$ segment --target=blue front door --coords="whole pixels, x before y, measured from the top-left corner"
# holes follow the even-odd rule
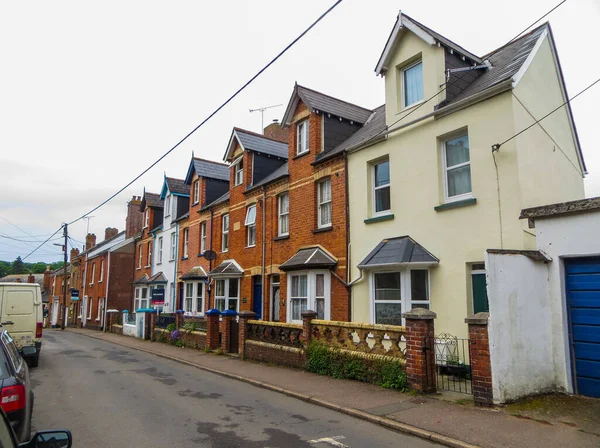
[[[262,319],[262,280],[261,276],[253,276],[253,294],[252,298],[253,302],[253,310],[256,314],[255,319]]]
[[[570,320],[570,332],[576,393],[593,397],[600,397],[600,257],[565,260],[565,269],[568,307]]]

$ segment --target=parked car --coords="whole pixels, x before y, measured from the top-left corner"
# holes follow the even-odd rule
[[[7,416],[19,442],[23,442],[29,439],[31,428],[31,423],[34,397],[30,383],[29,370],[27,365],[16,346],[11,336],[7,331],[2,329],[0,332],[0,406]],[[30,346],[23,350],[33,350]]]
[[[18,440],[14,432],[9,419],[4,411],[0,408],[0,448],[71,448],[72,444],[72,436],[69,430],[53,430],[37,432],[32,439],[24,443],[19,444]]]
[[[28,363],[32,367],[37,367],[42,343],[43,311],[40,285],[33,283],[0,283],[0,324],[4,330],[8,330],[16,345],[20,349],[24,347],[31,347],[36,350],[26,350],[23,354]]]

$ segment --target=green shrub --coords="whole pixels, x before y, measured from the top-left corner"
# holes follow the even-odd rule
[[[171,323],[167,325],[166,330],[170,333],[176,330],[176,325],[175,323]]]
[[[331,376],[338,379],[349,379],[376,384],[381,387],[395,389],[403,391],[407,389],[407,378],[402,366],[397,360],[365,359],[337,349],[331,349],[319,342],[312,341],[306,351],[307,360],[305,366],[308,371],[322,375]]]
[[[187,331],[185,332],[190,333],[197,330],[199,326],[197,322],[189,321],[183,325],[182,330]]]

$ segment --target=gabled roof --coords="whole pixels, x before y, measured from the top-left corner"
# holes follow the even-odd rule
[[[161,192],[160,199],[165,199],[168,190],[172,195],[179,196],[190,197],[190,186],[186,184],[184,180],[180,179],[172,178],[165,176]]]
[[[203,211],[208,209],[213,206],[223,203],[229,200],[229,192],[228,192],[223,195],[212,202],[201,207],[200,211]]]
[[[301,270],[308,269],[327,269],[336,265],[337,261],[320,247],[315,246],[298,250],[292,257],[279,266],[279,269],[283,271]]]
[[[266,185],[270,183],[285,177],[289,176],[288,163],[286,162],[271,173],[256,183],[247,187],[244,193],[246,193],[264,185]]]
[[[161,199],[159,194],[152,193],[144,191],[144,192],[140,208],[143,212],[147,206],[151,208],[164,208],[164,201]]]
[[[288,159],[288,147],[287,143],[272,139],[256,133],[242,129],[234,127],[224,156],[224,160],[233,161],[233,151],[236,140],[244,151],[249,150],[277,157]]]
[[[430,45],[437,45],[438,43],[462,55],[479,64],[483,63],[483,59],[469,52],[462,47],[413,19],[400,11],[395,24],[389,36],[375,69],[377,75],[384,74],[388,68],[389,58],[393,55],[393,50],[401,37],[401,33],[406,29],[412,32],[420,38]]]
[[[294,90],[291,97],[281,122],[285,125],[289,125],[300,100],[312,111],[316,111],[329,113],[342,118],[362,124],[366,122],[372,111],[368,109],[333,97],[311,89],[295,84]]]
[[[590,198],[546,205],[524,209],[521,212],[520,219],[537,219],[552,218],[558,216],[577,214],[595,211],[595,212],[600,211],[600,197],[593,197],[595,198]]]
[[[149,278],[147,274],[143,274],[142,276],[138,278],[133,281],[133,284],[145,284],[147,283]]]
[[[89,260],[102,254],[108,251],[114,247],[125,241],[125,231],[121,231],[116,235],[109,239],[101,242],[92,248],[87,252],[87,259]],[[129,240],[133,241],[132,239]]]
[[[194,172],[200,177],[228,181],[230,180],[229,166],[225,164],[194,157],[192,157],[185,180],[186,185],[191,185]]]
[[[150,277],[147,281],[148,284],[155,284],[160,283],[160,284],[164,283],[168,283],[168,281],[166,277],[162,271],[157,273]]]
[[[434,265],[439,263],[439,259],[433,255],[422,246],[408,236],[401,236],[403,237],[390,238],[382,240],[367,256],[357,267],[364,269],[385,266],[395,266],[409,264],[423,264]]]
[[[211,277],[239,277],[243,275],[243,269],[234,259],[230,259],[224,261],[207,274]]]
[[[359,147],[367,143],[373,143],[386,137],[383,133],[386,129],[385,104],[373,110],[373,111],[365,125],[336,147],[327,152],[323,152],[317,155],[315,162],[320,162],[342,153]]]
[[[181,280],[200,279],[205,279],[207,278],[207,274],[203,267],[201,266],[196,266],[187,271],[186,273],[181,276]]]

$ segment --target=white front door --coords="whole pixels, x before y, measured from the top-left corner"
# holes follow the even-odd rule
[[[52,305],[52,314],[51,325],[55,327],[58,323],[59,311],[59,302],[55,300]]]

